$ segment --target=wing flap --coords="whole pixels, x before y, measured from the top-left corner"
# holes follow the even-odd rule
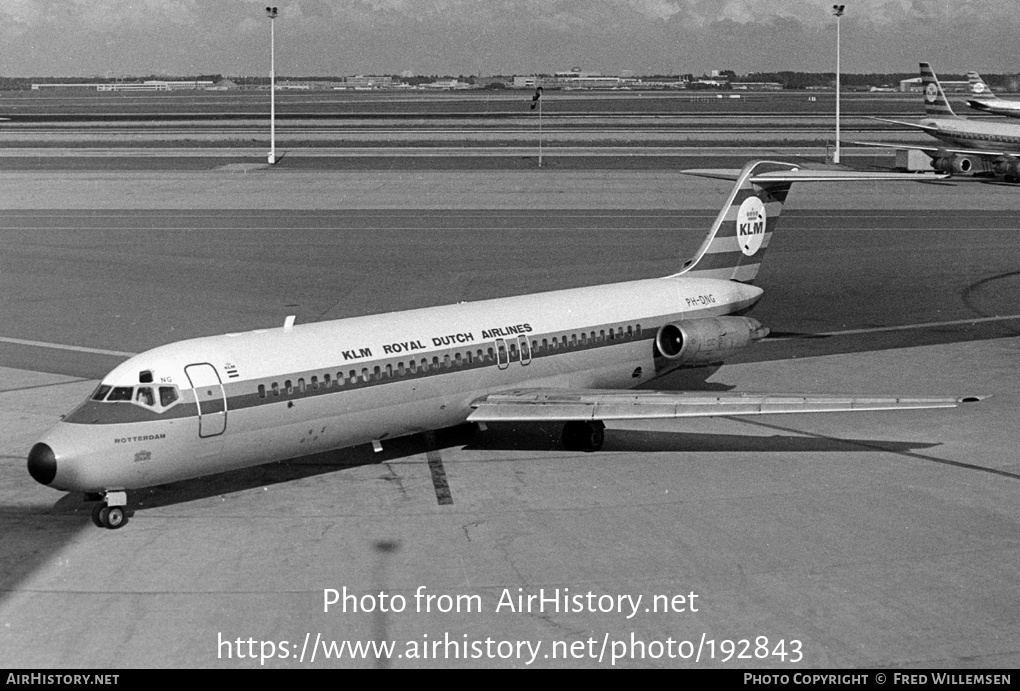
[[[501,422],[597,420],[672,419],[676,418],[793,413],[840,412],[955,407],[961,403],[977,399],[973,397],[891,397],[801,394],[765,394],[643,391],[523,389],[494,393],[475,401],[468,422]]]

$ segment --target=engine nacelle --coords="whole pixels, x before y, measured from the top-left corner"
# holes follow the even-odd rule
[[[957,155],[951,155],[933,159],[932,164],[935,171],[953,174],[965,174],[970,173],[973,169],[973,163],[969,157]]]
[[[769,329],[756,320],[745,317],[718,317],[687,320],[666,324],[660,327],[655,339],[657,354],[675,364],[705,365],[718,363],[768,334]]]
[[[1007,158],[995,161],[994,168],[996,174],[1005,176],[1020,177],[1020,159],[1014,158]]]

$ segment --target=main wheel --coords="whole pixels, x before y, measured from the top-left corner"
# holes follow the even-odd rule
[[[562,435],[562,442],[565,449],[571,451],[581,450],[582,446],[582,440],[586,430],[584,422],[570,421],[564,424]]]
[[[582,450],[589,452],[599,451],[602,447],[604,442],[604,426],[600,423],[593,422],[587,423],[584,437]]]
[[[600,450],[604,442],[604,424],[600,421],[571,421],[564,424],[562,439],[565,449],[570,450],[592,452]]]
[[[91,514],[92,520],[95,526],[100,528],[105,527],[103,521],[101,517],[101,511],[107,506],[102,503],[98,503],[93,506]]]
[[[122,527],[127,521],[127,517],[122,507],[110,507],[105,511],[104,523],[106,528],[113,530]]]

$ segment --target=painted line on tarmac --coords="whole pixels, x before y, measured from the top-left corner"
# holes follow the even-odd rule
[[[454,503],[440,452],[436,442],[436,435],[434,430],[423,434],[426,448],[426,455],[438,505],[450,505]]]
[[[884,327],[877,327],[805,334],[804,336],[815,337],[826,337],[852,335],[898,331],[964,325],[992,322],[1016,320],[1020,319],[1020,314],[1010,315],[956,320]],[[792,340],[803,336],[789,336],[785,335],[767,339],[771,341]]]
[[[0,394],[30,390],[67,385],[91,381],[94,380],[80,378],[70,380],[36,385],[18,387],[6,389],[0,389]]]
[[[64,350],[94,354],[129,357],[136,355],[138,353],[93,348],[21,339],[6,337],[0,337],[0,343],[8,343],[18,345]]]

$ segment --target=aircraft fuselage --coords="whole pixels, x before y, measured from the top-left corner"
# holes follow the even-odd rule
[[[963,148],[994,151],[1013,148],[1020,156],[1020,125],[1005,123],[992,123],[963,119],[941,118],[929,118],[921,121],[921,125],[932,128],[928,130],[931,135],[949,144]]]
[[[132,489],[460,424],[470,415],[472,401],[488,393],[513,387],[624,388],[640,385],[673,366],[655,357],[654,337],[662,325],[688,319],[745,313],[761,297],[762,289],[732,281],[674,276],[194,339],[159,347],[126,360],[105,378],[94,396],[74,410],[39,441],[52,452],[53,476],[48,485],[56,489],[92,492]]]

